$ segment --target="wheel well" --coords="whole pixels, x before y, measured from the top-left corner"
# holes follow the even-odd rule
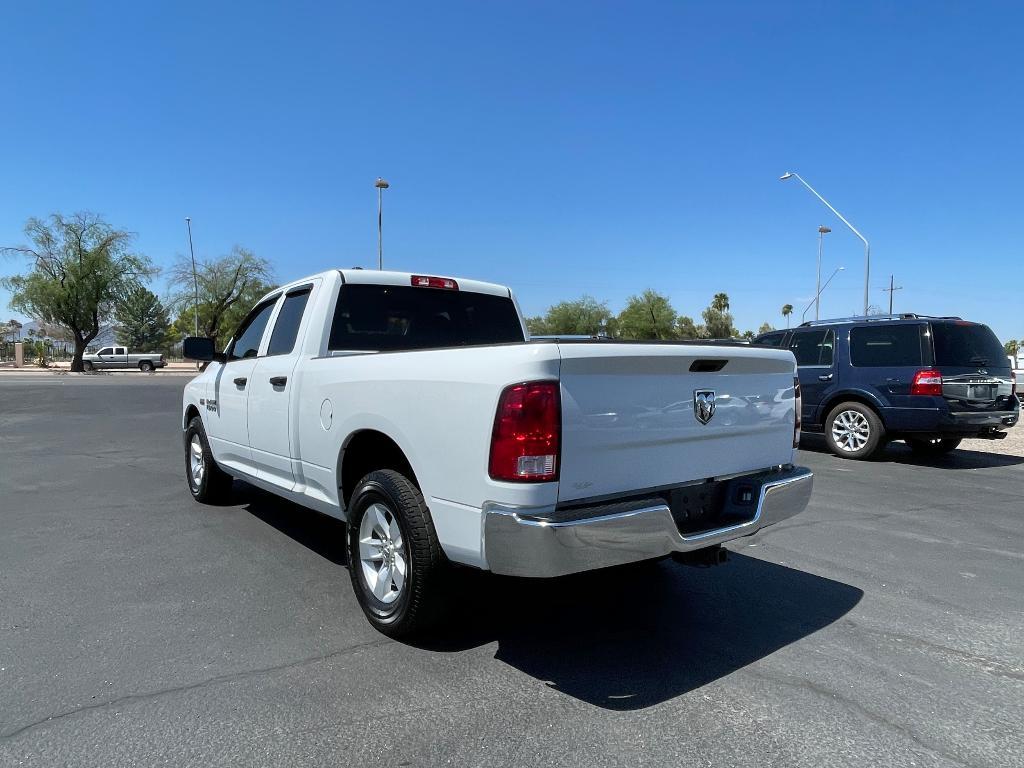
[[[193,418],[201,416],[197,407],[193,405],[189,405],[186,409],[183,424],[183,429],[187,429],[188,425]]]
[[[870,408],[878,417],[884,427],[884,420],[878,406],[867,397],[865,396],[853,393],[846,393],[837,395],[829,399],[823,406],[819,412],[818,422],[823,428],[825,425],[825,421],[832,409],[841,403],[846,402],[856,402]]]
[[[347,507],[357,483],[368,473],[380,469],[392,469],[400,472],[419,488],[419,483],[406,456],[399,446],[389,436],[374,430],[365,430],[356,433],[349,438],[339,457],[339,494],[343,508]]]

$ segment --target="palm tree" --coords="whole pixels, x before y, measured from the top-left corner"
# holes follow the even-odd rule
[[[724,312],[728,310],[730,305],[728,296],[725,292],[715,294],[711,303],[712,308],[719,312]]]
[[[789,326],[789,318],[793,311],[793,305],[786,303],[788,304],[783,305],[781,312],[787,321],[787,329]]]

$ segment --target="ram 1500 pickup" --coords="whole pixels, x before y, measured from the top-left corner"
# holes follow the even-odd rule
[[[800,426],[799,386],[792,352],[738,344],[626,343],[602,340],[530,340],[517,304],[508,287],[470,280],[379,271],[334,270],[297,281],[269,293],[249,314],[221,353],[210,339],[186,339],[185,356],[209,363],[184,389],[182,421],[186,475],[191,493],[199,502],[218,502],[230,492],[233,477],[346,522],[349,569],[356,597],[372,625],[394,637],[421,631],[455,601],[453,563],[520,577],[550,577],[664,557],[716,559],[721,544],[752,533],[804,510],[812,490],[812,474],[793,464]]]

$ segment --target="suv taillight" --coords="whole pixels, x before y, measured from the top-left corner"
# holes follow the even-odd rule
[[[561,424],[559,382],[542,381],[516,384],[505,388],[500,397],[492,434],[489,463],[489,476],[495,480],[522,482],[537,482],[557,480]]]
[[[942,376],[940,371],[935,369],[927,369],[916,372],[913,378],[910,394],[915,395],[942,396]]]
[[[802,422],[802,395],[799,377],[794,377],[794,402],[795,416],[794,427],[793,448],[799,448]]]

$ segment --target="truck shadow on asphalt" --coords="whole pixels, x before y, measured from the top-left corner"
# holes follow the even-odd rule
[[[497,642],[495,658],[569,696],[608,710],[635,710],[653,706],[720,679],[834,623],[858,604],[864,593],[853,586],[734,552],[726,564],[706,569],[683,566],[666,560],[547,580],[501,577],[461,567],[452,573],[458,604],[430,641],[415,644],[428,652],[455,653]],[[247,511],[332,562],[344,565],[344,524],[246,486]]]
[[[947,454],[934,457],[925,457],[915,454],[902,440],[890,444],[870,459],[868,463],[889,462],[917,466],[929,466],[952,469],[978,469],[1019,465],[1024,463],[1024,457],[970,450],[958,449]],[[801,450],[831,455],[823,436],[818,434],[804,434],[801,438]],[[836,456],[836,461],[847,461]]]

